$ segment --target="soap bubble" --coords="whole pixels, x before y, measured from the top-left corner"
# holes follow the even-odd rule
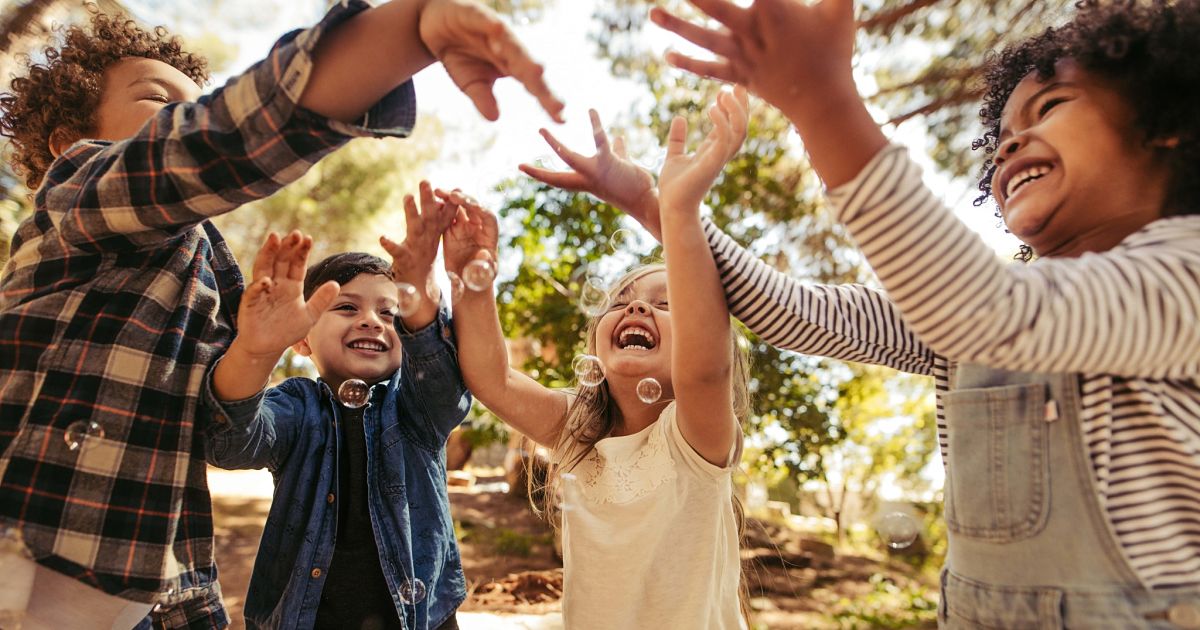
[[[103,439],[105,436],[105,432],[102,426],[95,421],[87,420],[81,420],[70,423],[67,428],[64,436],[64,440],[69,450],[75,451],[82,447],[89,438]]]
[[[591,387],[599,385],[605,378],[603,366],[599,358],[592,355],[578,355],[573,361],[572,366],[577,379],[581,385]]]
[[[406,605],[414,605],[422,601],[426,595],[426,587],[423,581],[417,578],[410,578],[400,585],[398,592],[401,602]]]
[[[476,259],[470,262],[463,268],[462,275],[462,279],[468,289],[474,291],[482,291],[490,289],[496,276],[496,269],[494,264],[489,261]]]
[[[579,295],[579,306],[582,312],[589,317],[597,317],[604,314],[609,306],[609,294],[607,289],[599,279],[589,277],[581,284]]]
[[[411,316],[419,310],[421,303],[421,297],[419,292],[416,287],[411,284],[403,282],[395,282],[398,292],[397,314],[402,318]]]
[[[452,303],[460,300],[464,294],[465,290],[465,286],[463,280],[457,273],[448,270],[447,274],[450,286],[450,294]]]
[[[657,380],[651,377],[643,378],[637,385],[636,390],[639,399],[646,404],[651,404],[658,401],[661,397],[662,393],[662,386]]]
[[[349,408],[356,409],[360,408],[366,405],[369,399],[369,387],[363,380],[357,379],[348,379],[341,384],[338,389],[338,398],[343,405]]]
[[[633,249],[637,242],[636,237],[631,230],[622,228],[617,230],[610,236],[608,244],[612,252],[619,253]]]
[[[894,549],[902,549],[912,544],[917,538],[920,532],[920,526],[916,518],[903,512],[891,512],[881,517],[877,525],[877,531],[888,546]]]

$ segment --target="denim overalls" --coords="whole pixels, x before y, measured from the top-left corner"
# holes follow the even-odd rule
[[[1130,567],[1101,505],[1080,424],[1080,387],[1077,374],[1012,373],[964,363],[950,368],[950,390],[943,398],[949,438],[945,504],[949,546],[941,581],[940,628],[1018,628],[1025,629],[1096,628],[1200,629],[1200,588],[1147,591]]]

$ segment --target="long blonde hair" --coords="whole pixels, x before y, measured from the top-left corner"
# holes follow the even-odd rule
[[[620,411],[611,401],[607,380],[595,386],[575,388],[569,406],[550,450],[549,465],[543,487],[537,488],[535,483],[529,483],[530,500],[536,510],[544,515],[555,528],[562,526],[559,510],[560,475],[571,471],[595,449],[596,443],[612,434],[620,419]],[[749,354],[744,346],[745,340],[737,326],[731,326],[730,343],[732,361],[731,370],[731,387],[733,412],[741,428],[750,415],[749,372]],[[666,271],[665,264],[655,263],[638,266],[625,274],[609,289],[610,302],[635,282],[651,274]],[[587,354],[595,355],[597,350],[597,329],[604,312],[589,319],[585,333]],[[732,500],[740,547],[744,526],[744,516],[741,503],[735,493]],[[742,615],[750,626],[747,586],[743,575],[740,581],[739,600]]]

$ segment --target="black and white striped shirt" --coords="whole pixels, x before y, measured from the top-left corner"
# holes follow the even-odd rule
[[[1148,224],[1111,250],[1068,259],[1041,259],[1030,265],[1006,264],[923,185],[921,173],[901,147],[889,147],[876,156],[853,181],[829,194],[882,283],[886,292],[859,285],[830,286],[801,283],[762,263],[707,221],[704,227],[722,277],[732,314],[770,343],[796,352],[880,365],[934,377],[938,394],[938,436],[944,460],[947,442],[941,397],[947,390],[950,361],[972,362],[1013,371],[1081,373],[1083,427],[1101,501],[1132,566],[1148,588],[1200,586],[1200,265],[1200,216],[1171,217]]]

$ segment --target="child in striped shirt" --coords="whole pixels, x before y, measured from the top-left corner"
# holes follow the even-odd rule
[[[707,62],[672,53],[668,60],[686,70],[744,85],[790,116],[832,200],[886,289],[802,284],[756,260],[710,223],[705,227],[733,314],[770,342],[794,351],[879,364],[936,377],[940,436],[946,467],[946,514],[950,543],[943,579],[939,623],[947,628],[1109,627],[1134,628],[1200,628],[1200,285],[1200,179],[1196,178],[1200,140],[1193,96],[1200,85],[1200,3],[1086,2],[1070,23],[1008,48],[990,64],[983,114],[986,170],[980,189],[996,200],[1001,217],[1037,261],[1008,266],[934,197],[903,150],[890,145],[857,94],[850,65],[855,25],[851,0],[758,0],[746,8],[726,0],[692,0],[722,28],[700,27],[656,8],[653,21],[718,55]],[[551,183],[591,192],[625,209],[655,233],[659,231],[652,181],[621,156],[605,150],[587,159],[553,143],[575,172],[554,174],[527,167],[525,172]]]

